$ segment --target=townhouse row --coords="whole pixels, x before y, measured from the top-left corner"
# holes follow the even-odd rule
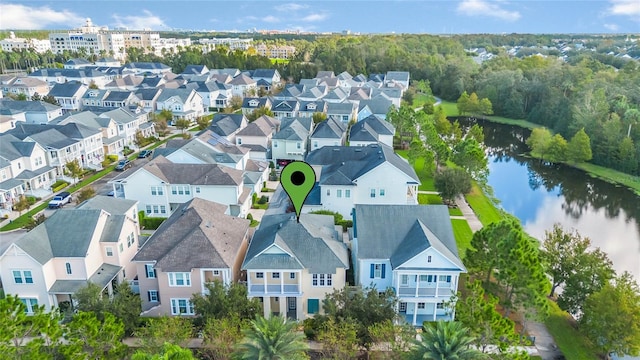
[[[142,316],[194,316],[195,312],[191,300],[194,294],[207,294],[206,283],[218,280],[225,284],[239,282],[247,286],[249,297],[260,299],[264,315],[281,314],[295,320],[302,320],[323,312],[322,302],[326,295],[347,285],[347,271],[354,272],[356,286],[374,286],[380,290],[392,288],[399,299],[397,312],[410,323],[419,327],[423,321],[450,320],[456,315],[447,305],[457,290],[459,278],[465,269],[458,255],[447,206],[393,205],[356,205],[353,214],[354,228],[347,233],[334,225],[332,215],[302,214],[298,223],[294,214],[266,215],[255,233],[248,220],[229,215],[227,206],[195,197],[184,203],[147,239],[140,236],[136,201],[98,196],[73,209],[61,209],[33,230],[0,251],[0,277],[5,292],[17,295],[27,306],[28,314],[36,304],[51,307],[74,306],[73,294],[89,282],[96,284],[109,293],[121,281],[128,281],[142,299]]]

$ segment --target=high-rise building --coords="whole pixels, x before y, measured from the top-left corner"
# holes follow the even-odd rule
[[[16,37],[12,30],[9,37],[0,41],[0,46],[3,52],[12,52],[15,48],[15,50],[19,51],[23,49],[32,49],[39,53],[43,53],[51,49],[50,42],[49,40],[28,39]]]
[[[82,49],[86,50],[88,54],[102,54],[102,56],[111,56],[117,59],[125,59],[126,49],[124,37],[121,33],[112,32],[108,31],[108,28],[95,26],[89,18],[87,17],[85,25],[80,28],[66,31],[52,32],[48,35],[53,53],[61,53],[66,50],[71,51],[79,51]]]

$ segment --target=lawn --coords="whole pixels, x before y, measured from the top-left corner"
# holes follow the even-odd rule
[[[574,164],[575,167],[585,171],[590,175],[608,182],[618,183],[628,187],[640,195],[640,177],[635,176],[611,169],[589,163]]]
[[[468,224],[466,220],[460,219],[452,219],[451,221],[455,238],[459,253],[461,259],[464,259],[466,254],[466,250],[470,248],[471,241],[473,234],[471,229]]]
[[[421,184],[419,187],[419,191],[436,191],[434,183],[433,177],[420,176],[420,174],[423,174],[424,164],[425,159],[421,157],[417,159],[413,165],[414,169],[416,173],[420,178]],[[408,150],[396,150],[397,154],[405,159],[408,159]]]
[[[439,195],[435,194],[418,194],[418,203],[422,205],[439,205],[443,204],[442,198]]]
[[[503,217],[502,211],[498,209],[482,191],[478,185],[474,183],[471,193],[465,196],[468,203],[478,217],[481,223],[485,226],[491,223],[501,220]]]
[[[449,214],[452,216],[463,216],[463,215],[462,211],[458,208],[449,208]]]
[[[567,360],[587,360],[591,359],[596,360],[600,358],[594,354],[598,353],[592,344],[579,333],[572,325],[573,320],[569,314],[561,310],[555,302],[548,300],[550,308],[550,314],[544,322],[559,348],[562,352]]]
[[[514,125],[530,129],[532,129],[543,126],[533,123],[523,119],[514,119],[498,116],[482,116],[478,117],[489,121],[503,124]],[[445,101],[443,100],[439,106],[442,106],[447,116],[459,116],[456,102]]]

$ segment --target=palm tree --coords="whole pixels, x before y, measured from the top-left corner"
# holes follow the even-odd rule
[[[288,321],[283,316],[272,316],[268,318],[259,317],[251,322],[251,328],[244,330],[244,338],[242,342],[237,345],[235,353],[238,359],[253,360],[290,360],[307,359],[306,351],[309,347],[304,340],[304,335],[295,331],[296,323]]]
[[[468,331],[460,322],[448,322],[440,321],[436,323],[425,324],[420,340],[413,341],[415,346],[408,359],[413,360],[456,360],[479,359],[483,357],[482,353],[469,347],[473,341],[472,337],[468,335]]]

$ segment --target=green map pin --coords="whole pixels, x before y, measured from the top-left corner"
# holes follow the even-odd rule
[[[290,199],[294,207],[298,223],[303,204],[315,184],[316,178],[315,172],[311,166],[305,162],[299,161],[294,161],[284,167],[281,173],[280,182]]]

